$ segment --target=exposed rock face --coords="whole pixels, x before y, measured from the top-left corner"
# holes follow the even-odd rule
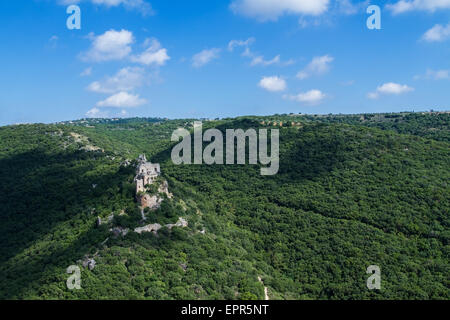
[[[143,232],[152,232],[156,234],[158,230],[159,230],[163,227],[161,225],[156,223],[157,224],[151,224],[143,227],[137,228],[134,231],[139,234],[141,234]]]
[[[114,214],[113,213],[111,214],[107,217],[107,222],[110,223],[114,220]]]
[[[110,229],[110,230],[116,237],[120,235],[122,236],[126,236],[128,234],[129,230],[128,228],[115,227],[115,228]]]
[[[133,231],[140,234],[143,232],[153,232],[155,235],[162,227],[164,227],[157,223],[155,224],[150,224],[143,227],[137,228]],[[184,219],[181,216],[175,224],[170,224],[164,225],[170,230],[174,227],[180,227],[184,228],[188,226],[188,222]]]
[[[94,259],[87,258],[82,262],[82,266],[85,268],[89,268],[89,270],[93,270],[95,268],[96,262]]]
[[[160,208],[162,201],[163,203],[163,198],[159,195],[151,195],[147,193],[137,196],[137,198],[138,202],[143,209],[148,208],[151,210],[156,210]],[[166,194],[169,199],[173,197],[173,196],[168,190],[168,185],[167,181],[165,181],[158,187],[158,192]]]
[[[131,163],[131,160],[127,159],[123,161],[120,163],[120,166],[124,167],[128,167]]]
[[[188,264],[182,263],[179,265],[183,270],[184,271],[186,272],[188,266],[186,265]]]
[[[93,270],[95,268],[96,262],[94,259],[91,259],[88,265],[89,270]]]
[[[98,216],[96,221],[96,225],[99,226],[104,224],[108,224],[112,222],[114,219],[114,215],[113,213],[109,215],[105,221],[101,219],[102,218]]]
[[[178,221],[174,224],[171,224],[165,225],[169,228],[167,229],[172,229],[174,227],[181,227],[183,228],[188,226],[188,222],[184,219],[181,216]]]
[[[163,199],[155,195],[152,196],[148,194],[145,194],[137,198],[142,208],[150,208],[151,210],[155,210],[159,208],[163,200]]]
[[[74,141],[75,143],[84,144],[78,149],[83,151],[90,152],[97,151],[104,152],[104,149],[101,148],[94,145],[91,145],[89,142],[89,138],[80,134],[73,132],[71,132],[70,135]]]

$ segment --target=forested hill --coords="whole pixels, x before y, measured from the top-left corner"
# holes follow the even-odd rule
[[[19,125],[0,127],[0,299],[264,299],[264,285],[268,288],[269,299],[450,299],[450,187],[449,113],[405,114],[329,116],[280,115],[204,121],[204,128],[280,128],[280,170],[276,176],[261,176],[256,165],[174,165],[170,159],[172,131],[180,127],[191,129],[193,120],[141,119],[93,119],[54,124]],[[146,223],[172,224],[181,216],[189,222],[188,227],[162,228],[157,234],[128,232],[125,236],[110,231],[142,227],[141,214],[135,199],[135,159],[142,153],[159,164],[173,197],[164,201],[160,209],[149,213]],[[377,265],[381,267],[382,289],[371,291],[366,287],[368,265]],[[71,264],[81,267],[81,290],[70,290],[66,287],[67,269]],[[95,268],[82,267],[86,259],[95,259]],[[97,224],[98,217],[107,223]]]

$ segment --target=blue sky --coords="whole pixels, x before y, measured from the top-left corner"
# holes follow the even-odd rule
[[[0,76],[0,125],[17,123],[52,122],[90,117],[123,117],[140,116],[178,118],[185,117],[209,118],[256,114],[262,115],[278,113],[351,113],[438,110],[450,110],[450,0],[398,0],[386,1],[332,0],[90,0],[4,0],[0,2],[1,71]],[[381,8],[382,30],[368,30],[366,9],[371,3]],[[66,25],[68,5],[76,3],[81,8],[81,30],[69,30]]]

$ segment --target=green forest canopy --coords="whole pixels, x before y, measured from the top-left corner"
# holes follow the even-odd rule
[[[176,166],[170,162],[171,133],[179,127],[192,128],[192,119],[85,119],[69,123],[8,126],[0,128],[0,243],[0,299],[264,299],[264,288],[258,276],[268,288],[270,299],[450,299],[449,228],[449,184],[449,113],[404,113],[344,116],[277,115],[265,117],[252,116],[203,122],[205,128],[234,128],[267,127],[280,129],[280,172],[273,177],[262,177],[255,165],[213,166],[202,165]],[[134,191],[134,166],[123,166],[124,159],[134,159],[141,153],[161,165],[162,173],[175,197],[166,200],[158,211],[149,214],[149,223],[175,223],[181,215],[189,221],[188,228],[161,229],[158,235],[147,233],[114,237],[109,229],[118,226],[132,228],[142,225]],[[66,288],[67,268],[87,256],[96,258],[96,268],[82,268],[82,289],[71,291]],[[370,292],[366,286],[366,268],[371,264],[380,265],[382,274],[382,290]],[[112,213],[116,216],[112,223],[96,227],[97,216],[105,220]]]

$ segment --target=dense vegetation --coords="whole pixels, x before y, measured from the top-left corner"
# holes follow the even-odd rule
[[[268,117],[247,117],[204,122],[204,127],[231,128],[267,127],[280,129],[280,172],[274,176],[261,176],[256,165],[214,166],[200,165],[174,165],[170,159],[172,131],[179,127],[192,128],[192,120],[143,119],[87,120],[48,125],[23,125],[0,127],[0,299],[263,299],[266,285],[271,299],[450,299],[450,241],[449,195],[450,167],[449,114],[402,114],[334,116],[277,115]],[[165,200],[158,211],[149,213],[147,223],[175,223],[180,216],[190,221],[187,228],[161,229],[158,234],[129,232],[126,236],[114,236],[110,229],[118,226],[132,229],[142,224],[134,192],[134,165],[124,165],[125,159],[134,159],[142,152],[155,162],[159,162],[173,198]],[[366,286],[366,268],[371,264],[380,265],[382,274],[382,290],[370,292]],[[68,290],[66,268],[74,263],[82,268],[82,290]],[[93,271],[80,266],[86,256],[93,257],[97,263]],[[115,219],[97,227],[97,216],[104,221],[113,213]]]

